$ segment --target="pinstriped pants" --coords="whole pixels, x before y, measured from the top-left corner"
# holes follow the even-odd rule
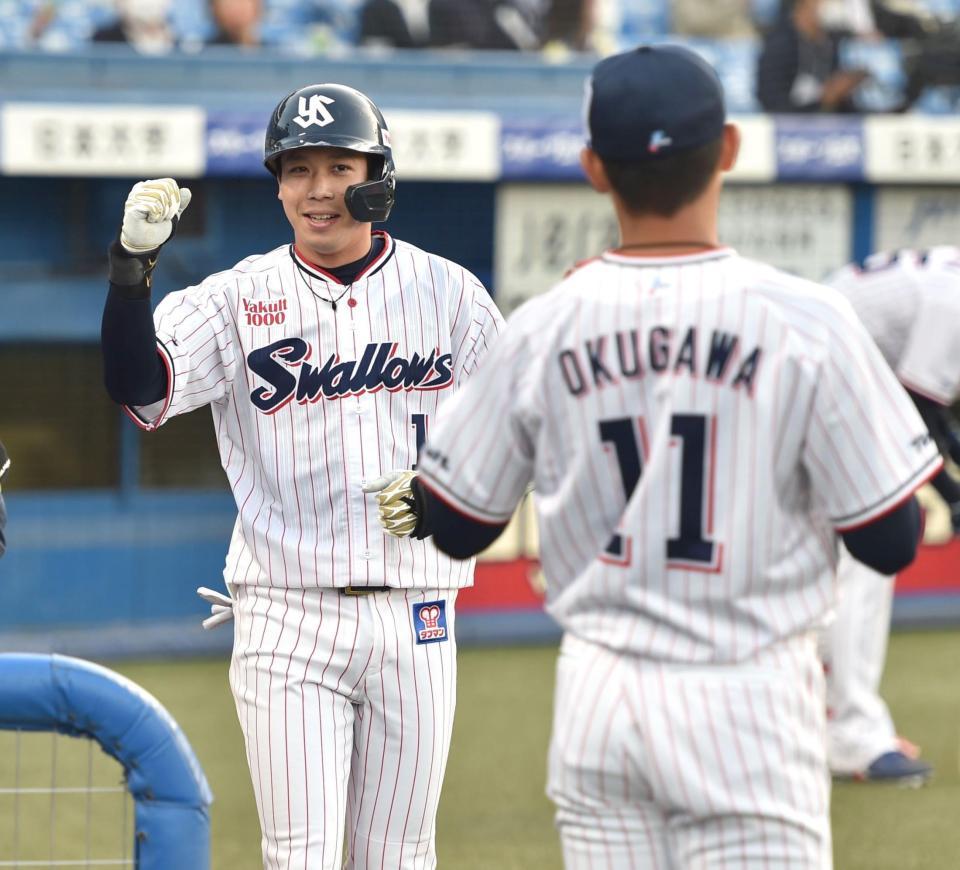
[[[596,868],[650,870],[747,870],[790,867],[799,870],[827,870],[832,864],[822,671],[812,636],[794,640],[744,663],[726,666],[675,665],[649,662],[592,644],[568,634],[564,639],[559,660],[547,792],[556,805],[566,870]]]
[[[455,703],[456,652],[453,628],[456,590],[400,590],[351,597],[333,589],[285,589],[248,586],[234,588],[235,637],[229,678],[245,743],[262,832],[263,859],[266,870],[334,870],[339,867],[396,870],[428,870],[435,867],[435,820],[449,747]],[[412,611],[415,604],[445,600],[448,636],[443,642],[416,644]]]

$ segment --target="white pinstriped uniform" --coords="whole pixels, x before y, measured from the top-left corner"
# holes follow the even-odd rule
[[[196,286],[164,297],[155,314],[160,352],[170,372],[167,400],[130,413],[148,428],[203,405],[211,406],[222,460],[239,510],[223,576],[234,596],[235,630],[231,682],[245,739],[262,828],[265,867],[339,868],[346,817],[350,867],[427,868],[435,866],[434,823],[455,705],[455,590],[472,584],[473,563],[452,561],[427,542],[383,536],[374,500],[360,491],[367,479],[416,463],[418,443],[440,407],[473,371],[503,320],[479,281],[456,264],[384,235],[384,252],[347,288],[285,246],[248,259]],[[418,631],[419,604],[442,603],[446,631],[425,643]],[[350,597],[335,587],[391,586],[398,590]],[[324,297],[340,297],[335,310]]]
[[[629,258],[608,253],[517,311],[477,377],[444,410],[429,436],[420,466],[423,480],[441,497],[475,520],[504,521],[532,478],[535,488],[549,610],[566,630],[559,665],[549,782],[569,867],[830,866],[830,849],[822,681],[813,635],[831,606],[838,530],[868,522],[906,497],[938,467],[939,459],[914,408],[849,308],[837,294],[723,250],[682,257]]]
[[[960,397],[960,248],[943,246],[924,251],[907,250],[874,254],[862,265],[848,265],[830,277],[827,282],[845,295],[901,382],[911,390],[946,406]],[[879,694],[886,653],[895,578],[881,575],[853,559],[844,549],[838,567],[838,604],[835,619],[823,635],[823,655],[827,665],[828,755],[832,771],[844,775],[862,773],[877,757],[898,748],[898,737],[888,707]]]
[[[960,249],[953,246],[940,246],[924,251],[907,250],[876,254],[867,259],[863,267],[850,264],[828,278],[828,283],[846,296],[885,358],[905,386],[943,405],[952,404],[960,395]]]

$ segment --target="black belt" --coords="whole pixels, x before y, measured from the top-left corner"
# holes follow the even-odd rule
[[[375,593],[391,591],[393,587],[385,586],[348,586],[344,587],[337,587],[342,594],[353,596],[360,596]]]

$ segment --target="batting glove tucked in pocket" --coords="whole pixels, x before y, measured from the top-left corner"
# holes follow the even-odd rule
[[[199,587],[196,591],[199,596],[211,605],[211,615],[202,621],[202,627],[207,630],[212,629],[232,619],[233,615],[233,598],[206,587]]]

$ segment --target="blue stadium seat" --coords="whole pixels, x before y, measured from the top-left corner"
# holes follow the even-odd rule
[[[924,0],[923,6],[940,19],[952,19],[960,17],[960,0]]]
[[[198,44],[203,43],[212,35],[214,28],[208,12],[208,4],[203,0],[174,0],[171,11],[171,24],[183,42]]]
[[[960,113],[960,87],[937,86],[926,89],[912,107],[912,111],[924,114],[935,115],[955,115]]]
[[[855,101],[860,111],[873,112],[882,112],[894,110],[902,101],[906,77],[903,71],[900,45],[895,41],[846,40],[842,43],[840,55],[842,66],[848,68],[862,67],[868,70],[872,76],[856,91]]]
[[[776,20],[779,14],[781,4],[781,0],[750,0],[751,12],[755,23],[759,29],[763,30],[770,27]]]
[[[36,4],[27,3],[22,0],[0,0],[0,49],[7,50],[15,50],[25,47],[28,40],[28,32],[33,13],[31,7]]]
[[[747,113],[760,111],[755,95],[756,64],[761,45],[759,40],[751,38],[716,40],[671,36],[669,42],[683,44],[695,51],[716,68],[724,87],[728,111],[732,113]]]
[[[620,4],[620,22],[618,40],[620,49],[626,49],[671,33],[671,20],[669,0],[632,0],[634,1]]]
[[[73,50],[88,43],[94,32],[101,24],[113,17],[110,6],[101,2],[95,3],[78,0],[65,0],[57,5],[54,19],[38,40],[39,46],[46,50],[53,51]]]

